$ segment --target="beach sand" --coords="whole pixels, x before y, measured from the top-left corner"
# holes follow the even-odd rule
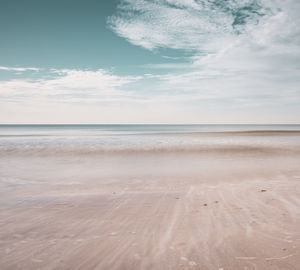
[[[0,161],[1,176],[0,217],[0,269],[129,269],[198,269],[233,270],[250,269],[295,270],[300,268],[300,152],[237,151],[228,151],[219,152],[176,152],[122,153],[83,155],[65,155],[10,154],[2,155]]]

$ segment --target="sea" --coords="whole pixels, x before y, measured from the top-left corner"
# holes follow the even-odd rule
[[[19,152],[40,152],[49,153],[70,152],[74,151],[83,153],[123,151],[186,151],[191,150],[198,151],[221,147],[281,147],[279,146],[290,147],[299,143],[299,139],[300,125],[156,125],[129,125],[126,124],[122,125],[0,125],[0,154],[11,153],[15,151]]]

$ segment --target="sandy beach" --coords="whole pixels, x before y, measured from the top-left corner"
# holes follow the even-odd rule
[[[0,270],[300,270],[300,0],[0,0]]]
[[[1,269],[131,269],[188,269],[231,270],[250,269],[295,270],[300,268],[300,159],[298,144],[292,149],[270,150],[256,148],[232,149],[193,151],[147,151],[73,154],[66,152],[45,153],[29,152],[2,152],[0,160],[1,179],[0,214],[0,255]]]

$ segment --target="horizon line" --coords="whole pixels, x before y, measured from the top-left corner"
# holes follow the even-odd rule
[[[300,125],[300,123],[208,123],[178,123],[174,124],[170,123],[0,123],[0,126],[17,125],[67,125]]]

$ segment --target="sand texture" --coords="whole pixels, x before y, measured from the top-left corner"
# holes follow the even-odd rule
[[[144,153],[100,155],[63,156],[13,155],[1,156],[0,165],[1,174],[0,215],[0,269],[103,269],[114,270],[171,269],[234,270],[249,269],[296,270],[300,267],[300,157],[297,151],[293,153],[288,152],[278,153],[258,151],[213,153]]]

